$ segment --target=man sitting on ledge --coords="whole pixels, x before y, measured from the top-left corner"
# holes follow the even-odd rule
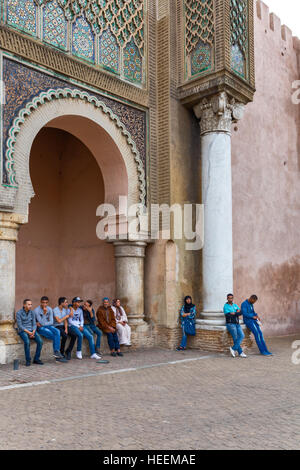
[[[36,330],[36,323],[35,314],[32,310],[32,301],[29,299],[25,299],[23,303],[23,308],[18,311],[16,315],[16,319],[18,328],[18,333],[22,339],[24,343],[25,356],[26,360],[26,366],[31,366],[30,345],[30,340],[34,340],[37,344],[36,351],[33,362],[36,364],[43,365],[43,363],[40,359],[41,349],[42,351],[43,342],[40,336]]]
[[[34,311],[36,318],[37,332],[38,330],[39,335],[51,340],[53,343],[53,354],[56,359],[61,362],[66,362],[63,356],[60,352],[60,331],[54,327],[54,322],[53,311],[49,305],[49,299],[46,295],[41,298],[40,304]]]
[[[103,305],[99,307],[96,314],[98,321],[98,326],[103,332],[107,334],[107,338],[109,347],[111,352],[111,356],[115,357],[117,356],[123,356],[123,354],[120,350],[120,346],[116,329],[116,319],[113,311],[110,305],[109,300],[106,296],[103,300]]]

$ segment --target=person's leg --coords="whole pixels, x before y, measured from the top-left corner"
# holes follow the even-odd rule
[[[242,328],[241,325],[237,324],[236,327],[237,334],[236,345],[237,350],[239,354],[240,355],[243,351],[241,344],[245,336]]]
[[[102,332],[96,325],[92,324],[93,325],[89,325],[89,327],[92,331],[97,337],[95,346],[99,351],[101,344]]]
[[[52,332],[53,336],[53,342],[55,352],[60,350],[60,331],[55,328],[54,326],[50,326],[49,329]]]
[[[120,345],[118,337],[116,330],[113,334],[114,347],[116,351],[120,352]]]
[[[66,353],[67,355],[71,355],[71,353],[74,347],[75,343],[77,339],[77,338],[76,334],[72,333],[69,327],[68,334],[69,338],[70,336],[70,340],[68,348],[66,349]]]
[[[250,330],[253,334],[258,347],[261,354],[267,352],[265,348],[266,348],[266,346],[261,340],[261,336],[259,333],[259,327],[255,321],[251,320],[244,323],[246,324],[246,325]]]
[[[270,354],[270,353],[265,342],[265,340],[261,329],[259,324],[256,321],[255,323],[255,327],[257,330],[257,332],[259,340],[261,346],[260,350],[264,353],[266,353]]]
[[[234,351],[238,351],[238,345],[237,347],[238,341],[238,336],[237,331],[236,324],[228,323],[226,325],[228,331],[232,337],[233,341],[233,346],[230,348]]]
[[[180,348],[185,349],[187,344],[187,336],[184,329],[184,326],[182,326],[182,338],[180,346]]]
[[[40,327],[38,330],[38,334],[41,336],[46,338],[52,340],[53,344],[53,351],[56,351],[55,347],[54,338],[55,338],[53,333],[50,329],[49,327]]]
[[[90,354],[93,355],[95,354],[95,348],[93,335],[89,329],[88,326],[84,326],[83,329],[83,336],[88,339],[89,344]]]
[[[24,343],[24,350],[26,362],[30,362],[31,361],[30,350],[30,340],[28,334],[23,331],[18,333],[20,334],[19,335],[22,339]]]
[[[65,332],[65,327],[63,325],[59,325],[59,326],[54,327],[59,331],[61,339],[60,351],[63,356],[65,351],[65,346],[67,338],[68,337],[66,333]]]
[[[114,342],[112,333],[107,333],[107,339],[110,351],[112,351],[112,353],[115,349],[115,344]]]
[[[43,342],[41,336],[36,332],[34,337],[34,341],[35,341],[37,345],[35,354],[34,359],[34,361],[38,361],[40,359],[41,349],[42,351]]]
[[[77,338],[77,352],[81,352],[82,348],[83,333],[79,330],[79,328],[73,325],[72,324],[69,328],[70,333],[75,335]]]

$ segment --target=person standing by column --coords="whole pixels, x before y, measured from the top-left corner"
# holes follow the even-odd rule
[[[123,354],[120,350],[120,346],[116,329],[116,321],[114,313],[111,307],[109,302],[109,298],[105,297],[103,300],[103,305],[99,307],[96,314],[98,321],[98,325],[105,334],[106,332],[109,347],[111,352],[111,356],[115,357],[118,356],[123,356]]]
[[[236,351],[240,357],[245,358],[247,357],[242,348],[241,349],[241,344],[245,336],[242,329],[241,325],[239,323],[239,316],[241,315],[241,311],[238,305],[233,303],[233,294],[227,294],[227,303],[224,304],[223,310],[226,320],[226,326],[228,331],[231,335],[233,339],[233,346],[229,348],[232,356],[236,358]]]
[[[54,357],[58,360],[64,362],[65,360],[60,352],[60,331],[54,327],[53,311],[49,304],[49,299],[47,296],[43,296],[40,301],[40,304],[34,311],[36,319],[37,330],[40,335],[48,339],[52,340],[53,344]]]
[[[43,365],[43,363],[40,359],[41,350],[42,350],[43,343],[42,339],[36,330],[36,323],[35,314],[32,310],[32,301],[29,299],[25,299],[23,302],[23,308],[17,312],[16,317],[18,332],[24,343],[24,347],[26,362],[26,366],[31,366],[30,345],[30,340],[34,340],[37,344],[36,350],[33,363],[39,365]]]
[[[258,300],[257,295],[253,294],[250,298],[244,301],[241,306],[241,311],[243,315],[243,319],[245,324],[250,330],[254,335],[257,345],[261,354],[265,356],[269,356],[273,354],[268,350],[264,337],[259,324],[260,320],[259,316],[254,310],[253,304]]]
[[[184,298],[184,304],[181,309],[180,314],[180,319],[182,331],[182,338],[180,346],[175,349],[178,351],[185,350],[187,343],[187,335],[195,336],[195,324],[196,308],[192,301],[191,295]]]

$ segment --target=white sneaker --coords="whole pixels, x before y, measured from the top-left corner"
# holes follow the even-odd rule
[[[91,359],[97,359],[98,360],[102,358],[103,357],[98,355],[98,354],[95,353],[89,357],[91,357]]]
[[[80,359],[81,361],[82,357],[82,351],[76,351],[76,355],[77,359]]]
[[[243,358],[246,358],[247,356],[243,351],[239,356]]]
[[[230,348],[230,352],[232,356],[232,357],[236,357],[235,351],[230,347],[229,350]]]

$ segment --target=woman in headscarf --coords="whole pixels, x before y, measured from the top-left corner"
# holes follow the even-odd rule
[[[186,350],[187,338],[188,335],[195,336],[195,324],[196,308],[192,301],[191,295],[184,298],[184,304],[180,311],[180,317],[182,332],[182,338],[180,346],[176,348],[177,351]]]
[[[128,326],[128,321],[127,316],[124,309],[121,305],[120,299],[115,299],[113,302],[112,311],[113,309],[115,315],[116,321],[117,334],[119,339],[119,343],[127,346],[131,346],[131,329],[129,325]]]

